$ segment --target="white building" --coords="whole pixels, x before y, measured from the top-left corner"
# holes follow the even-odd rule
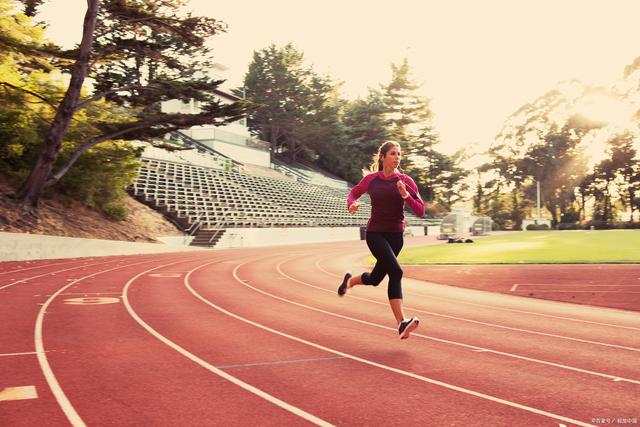
[[[267,167],[271,166],[270,155],[270,148],[268,143],[252,137],[247,126],[246,118],[223,126],[202,125],[180,131],[184,134],[217,151],[223,155],[244,163]],[[200,103],[197,101],[183,102],[176,99],[162,103],[162,111],[169,113],[183,113],[194,114],[200,112]],[[241,99],[231,93],[229,89],[221,87],[214,93],[224,103],[229,104]],[[224,79],[227,69],[224,65],[215,63],[211,78]]]

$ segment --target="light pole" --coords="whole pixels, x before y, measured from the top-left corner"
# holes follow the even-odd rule
[[[536,181],[537,193],[537,217],[536,224],[538,224],[541,218],[540,217],[540,184],[539,180]]]

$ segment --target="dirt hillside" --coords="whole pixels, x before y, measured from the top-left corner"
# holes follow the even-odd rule
[[[21,212],[7,195],[12,190],[0,177],[0,231],[7,232],[22,232],[34,234],[142,242],[156,242],[158,236],[174,236],[181,235],[180,231],[162,215],[132,198],[127,198],[125,204],[129,213],[128,218],[124,221],[114,221],[76,201],[70,201],[60,197],[55,197],[42,200],[41,204],[34,216],[26,215]]]

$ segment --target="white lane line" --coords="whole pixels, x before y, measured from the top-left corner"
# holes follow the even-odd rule
[[[640,287],[640,284],[627,284],[629,285],[621,284],[583,284],[577,283],[573,284],[563,283],[526,283],[524,284],[520,284],[517,286],[575,286],[579,288],[588,287]]]
[[[195,271],[207,265],[203,265],[193,270],[185,278],[185,286],[198,298],[211,307],[231,317],[269,332],[312,347],[365,364],[412,378],[431,384],[501,404],[536,414],[586,427],[596,427],[593,425],[556,414],[520,404],[475,391],[406,371],[346,353],[282,332],[240,316],[225,309],[204,298],[191,287],[188,280],[189,276]],[[236,266],[233,271],[233,276],[239,283],[244,284],[237,275],[237,271],[244,263]]]
[[[15,282],[2,286],[0,286],[0,290],[13,286],[20,283],[24,283],[31,280],[49,275],[53,275],[67,271],[73,270],[89,266],[92,267],[99,265],[103,265],[114,261],[106,261],[108,262],[97,263],[95,264],[78,266],[46,273],[19,280]]]
[[[526,361],[582,373],[609,379],[619,378],[623,381],[640,385],[640,380],[635,380],[588,370],[561,364],[528,357],[524,356],[457,342],[428,336],[417,333],[412,333],[412,335],[431,340],[447,344],[464,347],[476,352],[487,352]],[[394,331],[397,329],[346,316],[309,306],[274,295],[254,287],[246,283],[241,283],[245,286],[258,292],[273,298],[301,307],[333,316],[372,326]],[[279,263],[276,267],[277,271],[291,280],[310,287],[330,292],[332,292],[327,290],[296,279],[289,276],[281,270],[281,266],[286,260]]]
[[[20,352],[18,353],[10,353],[0,354],[0,357],[21,356],[22,355],[34,355],[38,353],[34,352]]]
[[[580,323],[591,324],[615,328],[640,331],[640,328],[600,322],[554,315],[523,310],[509,308],[477,303],[469,302],[458,299],[443,297],[430,294],[406,292],[407,295],[412,295],[430,298],[453,303],[485,308],[492,310],[512,312],[556,319]],[[342,278],[342,276],[331,272],[323,268],[319,263],[321,259],[315,262],[315,265],[318,269],[330,276],[337,278]],[[425,281],[421,281],[425,283],[430,283]],[[465,288],[457,288],[461,290]]]
[[[85,426],[85,424],[63,391],[48,361],[43,341],[43,328],[44,316],[49,306],[57,296],[61,294],[67,289],[77,283],[85,279],[101,274],[115,270],[145,263],[153,261],[151,260],[146,260],[140,262],[123,265],[100,271],[80,278],[62,287],[47,300],[42,306],[37,316],[34,337],[37,358],[46,380],[51,390],[59,405],[67,417],[72,426]]]
[[[493,310],[508,311],[514,313],[519,313],[564,320],[573,322],[584,323],[622,329],[627,329],[640,332],[640,328],[612,324],[561,316],[555,316],[551,314],[537,313],[532,311],[520,310],[509,308],[498,307],[490,305],[468,302],[457,299],[429,295],[406,292],[407,295],[412,295],[436,299],[443,301],[450,301],[458,304],[462,304],[486,308]],[[448,316],[447,315],[430,312],[412,308],[414,310],[419,312],[436,316],[450,317],[454,319],[471,322],[482,323],[474,320]],[[346,295],[349,297],[384,305],[388,304],[380,302],[351,295]],[[316,265],[322,271],[331,276],[338,278],[343,277],[332,273],[319,266],[316,261]],[[621,347],[627,350],[640,351],[640,349],[635,348]],[[488,324],[500,328],[510,328],[507,326]],[[617,346],[614,344],[609,344],[599,343],[599,345],[604,345]],[[326,289],[314,286],[319,289],[322,289],[328,292],[334,292]],[[556,336],[560,338],[573,339],[568,337]],[[531,333],[538,333],[533,331],[528,331]],[[577,337],[574,339],[580,341]]]
[[[73,260],[75,261],[62,262],[58,263],[46,263],[46,262],[40,265],[26,268],[21,268],[9,271],[0,272],[0,275],[14,273],[21,272],[38,268],[47,267],[58,265],[62,265],[71,264],[75,262],[77,262],[77,260]]]
[[[151,269],[139,274],[135,276],[127,282],[123,289],[123,300],[127,310],[134,320],[148,332],[163,343],[197,364],[211,372],[248,391],[287,411],[292,413],[314,424],[322,426],[331,426],[333,425],[317,417],[283,401],[267,393],[262,390],[235,377],[201,359],[162,335],[145,322],[138,315],[133,309],[128,298],[128,290],[133,282]],[[199,268],[219,261],[214,261],[202,265],[189,272],[183,279],[186,284],[191,273]]]
[[[531,293],[535,292],[540,294],[555,293],[594,293],[592,294],[599,293],[597,294],[606,293],[617,293],[632,294],[636,294],[640,293],[640,291],[636,291],[616,290],[615,291],[609,290],[557,290],[535,289],[529,289],[525,290],[523,289],[519,292],[531,292]]]
[[[273,365],[294,364],[314,362],[341,359],[345,358],[341,356],[332,356],[330,357],[310,358],[306,359],[286,360],[265,362],[261,362],[241,364],[219,365],[215,367],[222,369],[226,369],[242,367],[269,366]]]

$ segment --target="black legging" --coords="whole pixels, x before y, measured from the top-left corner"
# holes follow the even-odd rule
[[[400,252],[403,246],[403,232],[366,232],[366,242],[372,254],[377,261],[371,273],[362,273],[362,282],[366,285],[378,286],[385,276],[389,274],[388,295],[388,299],[402,299],[402,294],[401,281],[403,272],[396,258]]]

